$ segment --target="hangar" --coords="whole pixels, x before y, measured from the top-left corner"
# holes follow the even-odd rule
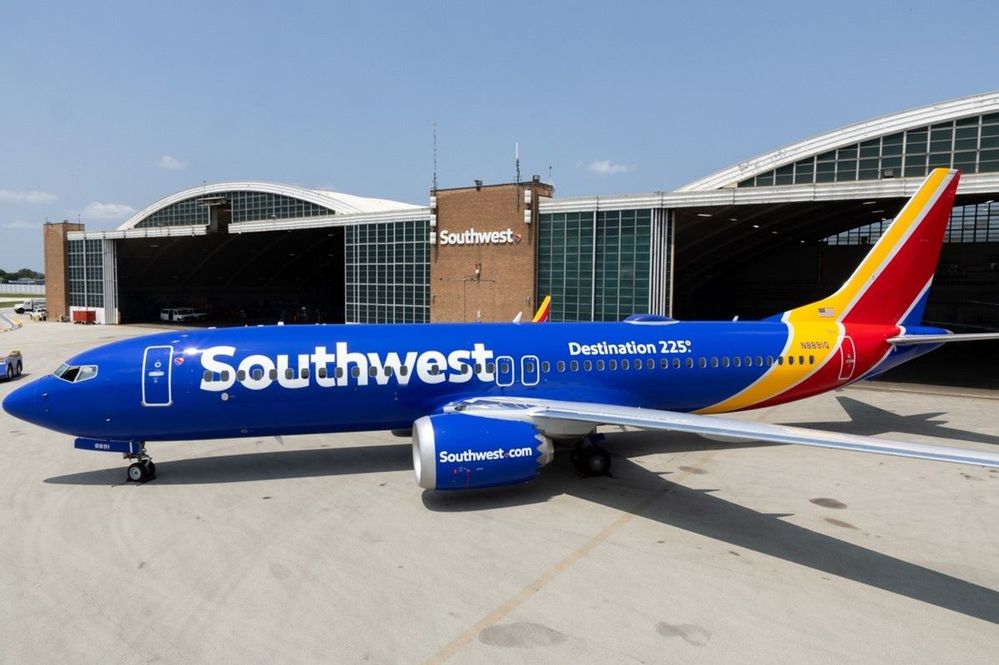
[[[45,225],[47,291],[50,313],[68,315],[85,310],[101,323],[154,321],[163,307],[189,306],[207,309],[213,323],[251,323],[268,321],[393,322],[504,320],[531,310],[544,294],[553,294],[553,320],[614,320],[641,311],[686,318],[715,319],[764,317],[836,289],[931,168],[959,167],[963,178],[926,317],[960,331],[999,330],[999,91],[895,113],[821,134],[737,164],[675,190],[633,195],[553,198],[553,188],[536,177],[526,182],[432,190],[424,206],[262,182],[229,182],[193,188],[156,201],[113,231],[91,231],[71,222]]]

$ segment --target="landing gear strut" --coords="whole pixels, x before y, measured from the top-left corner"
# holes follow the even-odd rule
[[[577,471],[585,477],[610,476],[611,459],[609,453],[597,444],[598,437],[588,437],[575,446],[572,452],[572,461]]]
[[[124,454],[125,459],[139,460],[130,465],[127,470],[127,478],[129,482],[142,483],[148,482],[156,477],[156,468],[154,463],[147,453],[144,444],[143,444],[138,454]]]

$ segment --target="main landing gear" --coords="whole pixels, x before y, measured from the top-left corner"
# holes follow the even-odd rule
[[[137,460],[128,467],[127,472],[127,481],[137,483],[144,483],[156,478],[156,468],[154,463],[147,453],[144,444],[143,444],[138,454],[124,454],[125,459]]]
[[[585,477],[610,476],[611,458],[608,452],[596,443],[604,437],[598,435],[586,437],[572,449],[572,461],[578,473]]]

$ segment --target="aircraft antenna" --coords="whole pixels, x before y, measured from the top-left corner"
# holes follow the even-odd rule
[[[516,172],[515,176],[516,178],[515,182],[519,184],[521,179],[520,170],[519,146],[519,142],[515,142],[515,158]]]
[[[433,173],[432,190],[436,192],[438,185],[438,180],[437,175],[438,171],[437,152],[437,123],[434,119],[433,126]]]

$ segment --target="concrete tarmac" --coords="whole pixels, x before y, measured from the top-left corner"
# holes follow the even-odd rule
[[[0,663],[145,663],[762,663],[995,663],[999,657],[999,473],[982,468],[773,444],[724,444],[689,436],[605,429],[615,463],[611,478],[580,479],[563,453],[529,485],[459,494],[424,492],[414,484],[409,443],[382,432],[267,439],[150,444],[160,478],[142,486],[125,483],[125,463],[115,454],[75,451],[70,438],[0,415]],[[913,386],[905,390],[854,388],[738,417],[986,450],[999,446],[996,393],[963,394]],[[138,327],[81,326],[25,320],[23,328],[0,334],[0,349],[23,351],[26,377],[0,387],[0,397],[90,346],[151,331]]]

